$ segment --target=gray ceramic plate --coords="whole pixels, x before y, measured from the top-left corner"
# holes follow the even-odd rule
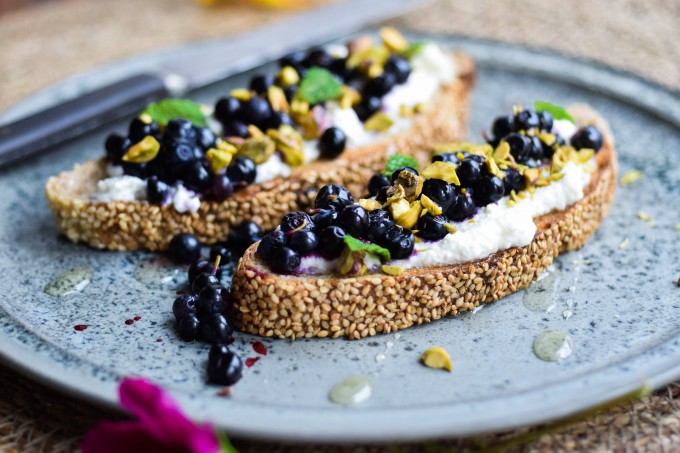
[[[191,416],[212,421],[234,435],[340,441],[417,439],[477,433],[550,420],[580,411],[639,387],[644,381],[656,387],[680,377],[680,287],[680,232],[673,228],[680,220],[677,200],[680,196],[680,100],[677,95],[635,77],[582,61],[488,42],[438,38],[446,45],[464,48],[477,60],[479,73],[472,104],[471,138],[479,139],[479,131],[514,104],[541,99],[561,104],[587,101],[609,119],[618,142],[621,170],[642,169],[645,177],[633,185],[619,188],[611,214],[583,249],[560,257],[549,276],[530,288],[469,314],[400,332],[352,342],[341,340],[263,340],[269,354],[259,356],[250,345],[257,338],[238,334],[235,348],[245,357],[259,357],[229,398],[216,396],[216,388],[205,385],[206,345],[184,343],[176,338],[170,309],[176,288],[184,281],[183,272],[145,253],[106,253],[69,243],[58,236],[42,193],[47,177],[101,153],[106,130],[88,135],[43,157],[0,172],[0,264],[0,351],[4,362],[36,379],[78,397],[109,405],[116,405],[116,381],[125,375],[142,375],[167,387]],[[343,407],[329,402],[328,392],[335,383],[351,375],[366,375],[373,385],[373,396],[357,406]],[[573,354],[557,363],[539,360],[533,352],[534,341],[544,331],[561,331],[572,337]],[[74,268],[92,273],[91,283],[77,292],[56,298],[43,291],[56,277]],[[425,368],[417,362],[422,350],[440,344],[452,354],[453,373]],[[94,75],[75,79],[22,105],[13,113],[30,110],[62,93],[90,84]],[[247,76],[239,77],[195,93],[196,100],[210,101]],[[99,71],[99,75],[132,70],[144,63],[139,58]],[[636,217],[640,209],[653,217],[655,226]],[[85,331],[73,330],[79,323],[89,326]],[[125,320],[142,317],[129,326]],[[122,122],[110,130],[125,128]]]

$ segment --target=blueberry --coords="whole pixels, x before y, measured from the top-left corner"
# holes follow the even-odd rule
[[[449,233],[445,226],[446,220],[445,216],[434,216],[427,214],[418,219],[417,228],[418,232],[418,236],[424,239],[432,241],[439,241]]]
[[[150,203],[155,204],[162,204],[166,198],[169,194],[171,188],[164,182],[159,180],[158,176],[152,176],[147,179],[147,198]]]
[[[249,158],[242,156],[236,156],[227,168],[227,176],[233,184],[247,185],[253,183],[256,177],[257,171],[255,163]]]
[[[491,203],[495,203],[503,197],[504,193],[504,185],[502,180],[496,176],[490,175],[486,175],[479,179],[473,188],[473,198],[477,206],[485,206]]]
[[[482,167],[480,163],[473,159],[465,158],[459,165],[456,170],[456,172],[460,180],[462,186],[471,186],[481,177],[482,173]]]
[[[220,174],[216,175],[212,175],[209,188],[209,194],[214,200],[219,202],[225,200],[230,197],[233,193],[234,189],[234,185],[226,174]]]
[[[383,236],[379,239],[378,244],[388,249],[390,252],[392,259],[404,259],[410,257],[413,251],[415,243],[415,239],[413,233],[409,230],[396,225],[388,229]]]
[[[123,169],[124,174],[130,176],[134,176],[143,179],[148,176],[148,168],[150,164],[146,163],[120,162]]]
[[[220,285],[220,280],[217,275],[213,274],[211,269],[210,271],[202,273],[196,276],[191,285],[191,289],[193,293],[197,294],[201,292],[205,288],[209,286],[216,285]]]
[[[297,270],[300,264],[301,260],[299,253],[289,247],[285,246],[275,250],[270,264],[275,271],[282,274],[292,274]]]
[[[173,304],[172,310],[178,324],[187,314],[191,314],[196,312],[196,296],[189,294],[182,294],[176,298]]]
[[[129,126],[128,133],[129,138],[132,143],[136,143],[142,140],[147,136],[151,136],[158,137],[160,134],[160,128],[158,124],[154,121],[147,123],[138,118],[134,118],[131,122]]]
[[[341,228],[337,226],[330,226],[325,228],[318,233],[318,251],[325,257],[331,259],[338,257],[344,248],[345,244],[343,239],[345,235],[345,231]]]
[[[201,127],[195,126],[194,128],[196,132],[196,140],[199,147],[204,151],[214,147],[216,143],[216,136],[214,132],[208,127]]]
[[[298,85],[289,85],[283,89],[285,97],[289,103],[291,102],[297,93],[298,89],[299,89]]]
[[[258,246],[257,253],[260,258],[265,262],[269,262],[273,259],[275,252],[286,244],[286,236],[284,232],[280,230],[276,230],[263,237],[263,238]]]
[[[181,339],[185,341],[193,341],[197,339],[200,326],[200,322],[195,313],[188,313],[178,321],[178,328],[179,334]]]
[[[544,156],[543,149],[543,145],[540,139],[533,135],[530,139],[529,155],[529,159],[538,161],[542,160]]]
[[[108,159],[112,164],[116,165],[120,165],[122,157],[125,154],[132,143],[128,138],[124,137],[119,134],[112,134],[107,137],[105,144],[106,154]]]
[[[306,58],[304,59],[303,64],[308,67],[319,67],[326,68],[330,67],[333,62],[333,58],[326,50],[322,49],[314,49],[308,53]]]
[[[228,243],[227,244],[232,251],[234,255],[240,257],[250,245],[260,240],[263,234],[262,229],[255,223],[251,221],[244,221],[240,224],[229,233]]]
[[[505,137],[514,131],[513,117],[508,115],[509,116],[500,116],[495,119],[492,128],[492,134],[495,139],[499,140]]]
[[[226,345],[218,344],[214,344],[210,349],[207,372],[208,376],[208,382],[212,384],[227,386],[233,385],[241,379],[243,371],[243,363],[240,357],[232,351],[230,351]]]
[[[236,137],[247,138],[249,134],[248,128],[247,124],[241,121],[237,120],[233,120],[228,122],[223,125],[223,135],[226,137]]]
[[[306,54],[302,51],[293,52],[288,54],[284,56],[279,60],[279,64],[281,68],[286,67],[284,66],[289,66],[293,67],[301,65],[305,59]]]
[[[369,80],[365,88],[365,94],[368,96],[372,96],[381,97],[388,93],[392,88],[396,85],[397,81],[395,74],[388,72],[382,72],[384,73]]]
[[[346,206],[354,203],[354,199],[352,195],[348,190],[341,186],[336,184],[332,184],[322,187],[318,192],[313,206],[318,209],[329,209],[340,210]]]
[[[192,263],[188,271],[188,280],[191,285],[194,281],[200,274],[206,273],[211,274],[213,271],[214,265],[214,261],[211,257],[211,261],[204,260],[200,259]],[[222,275],[222,272],[220,268],[218,268],[215,273],[216,277],[220,279]]]
[[[462,221],[472,216],[476,209],[476,205],[469,190],[464,193],[458,193],[455,197],[453,202],[446,212],[446,216],[453,221]]]
[[[312,216],[312,220],[314,224],[315,231],[319,232],[326,227],[336,225],[339,213],[334,210],[322,210]]]
[[[444,153],[435,154],[432,158],[432,162],[440,161],[445,162],[454,163],[458,163],[459,159],[458,161],[457,153],[448,152],[444,152]]]
[[[330,127],[325,130],[319,139],[318,146],[321,156],[325,158],[336,158],[344,151],[346,144],[346,135],[342,130],[336,127]]]
[[[314,224],[311,217],[307,214],[305,212],[297,211],[285,215],[282,219],[280,223],[281,229],[284,233],[289,231],[301,229],[306,230],[310,230],[314,228]]]
[[[167,167],[171,172],[179,173],[183,169],[188,167],[196,161],[195,146],[187,142],[181,141],[173,141],[175,142],[166,143],[163,147],[162,153]]]
[[[196,140],[196,132],[191,121],[183,118],[176,118],[169,121],[166,125],[163,138],[166,141],[182,140],[191,142]]]
[[[603,144],[603,138],[601,132],[593,125],[583,127],[577,130],[571,138],[570,141],[571,145],[578,150],[586,148],[588,149],[592,149],[596,152],[600,150]]]
[[[394,74],[397,84],[402,84],[406,82],[410,74],[411,70],[410,64],[407,60],[402,57],[396,55],[392,55],[387,61],[384,66],[384,71]]]
[[[294,123],[291,117],[285,112],[281,111],[277,112],[273,112],[263,125],[264,129],[277,129],[283,125],[294,126]]]
[[[291,248],[296,251],[302,256],[306,255],[316,250],[318,244],[318,240],[316,234],[309,230],[302,230],[294,233],[289,237],[287,245]]]
[[[268,101],[260,96],[253,96],[242,104],[242,117],[247,124],[259,124],[271,117],[272,111]]]
[[[369,194],[372,196],[376,196],[378,192],[381,188],[391,186],[391,182],[388,177],[380,173],[375,173],[371,178],[368,185]]]
[[[368,225],[369,216],[368,215],[368,211],[364,208],[358,205],[351,205],[344,208],[340,213],[338,219],[338,225],[345,230],[345,232],[355,237],[363,237]]]
[[[382,103],[380,97],[374,96],[367,96],[356,106],[354,108],[356,114],[361,121],[365,121],[378,111],[381,109]]]
[[[504,138],[510,147],[510,152],[517,162],[522,163],[529,159],[531,150],[530,149],[532,145],[529,137],[517,133],[513,133]]]
[[[201,321],[200,332],[202,339],[212,344],[223,343],[227,342],[230,339],[233,332],[233,328],[223,314],[218,313],[214,313],[207,316]]]
[[[381,209],[369,211],[369,222],[366,235],[369,241],[376,243],[384,236],[388,229],[394,226],[395,224],[388,212]]]
[[[214,114],[215,118],[224,124],[231,121],[238,119],[240,114],[241,106],[241,102],[237,99],[233,97],[229,96],[227,97],[219,98],[215,106]]]
[[[452,203],[456,193],[454,186],[450,185],[445,181],[438,179],[426,179],[422,188],[422,194],[429,198],[442,208],[444,213]]]
[[[258,94],[265,94],[269,88],[274,84],[274,77],[269,74],[260,74],[253,77],[250,82],[250,90],[254,91]]]
[[[387,200],[387,191],[392,187],[388,185],[381,188],[377,192],[375,197],[376,201],[380,202],[381,203],[385,203]]]
[[[217,284],[219,285],[210,285],[202,289],[198,294],[196,305],[197,314],[201,320],[214,313],[224,313],[225,309],[229,304],[231,299],[228,291],[224,286]]]
[[[524,176],[520,174],[518,170],[514,168],[510,167],[505,172],[505,176],[503,180],[505,192],[509,194],[513,189],[517,193],[525,188],[526,182]]]
[[[216,244],[211,247],[210,252],[210,263],[215,263],[218,256],[220,257],[220,266],[223,266],[231,262],[233,258],[231,251],[225,244]],[[219,269],[218,272],[222,272]]]
[[[531,110],[522,110],[514,115],[513,121],[515,126],[516,130],[527,130],[539,127],[540,123],[539,117],[535,111]]]
[[[196,192],[201,193],[205,191],[210,187],[211,181],[210,172],[203,166],[202,162],[195,162],[183,172],[183,178],[186,187]]]
[[[346,64],[346,58],[334,58],[328,69],[341,79],[343,82],[353,77],[355,73],[352,69],[348,68]]]
[[[393,172],[391,176],[391,182],[394,183],[399,177],[402,172],[403,171],[407,171],[412,173],[417,176],[419,175],[418,171],[411,167],[400,167]]]
[[[182,233],[175,236],[173,238],[169,243],[167,251],[171,259],[177,263],[184,264],[188,264],[196,260],[200,257],[201,245],[197,237],[191,234]]]
[[[551,132],[554,122],[553,115],[546,111],[541,111],[537,113],[539,118],[539,125],[540,129],[544,131]]]

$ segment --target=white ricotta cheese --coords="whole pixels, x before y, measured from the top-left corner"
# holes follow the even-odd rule
[[[179,213],[192,212],[196,212],[199,210],[201,203],[199,196],[194,191],[189,190],[182,185],[175,186],[175,189],[172,198],[172,204],[175,210]]]
[[[100,180],[97,184],[97,190],[91,197],[96,201],[104,202],[113,201],[134,201],[145,200],[147,196],[147,183],[143,180],[137,177],[126,175],[116,176]]]
[[[261,164],[257,165],[257,171],[254,183],[257,184],[271,180],[278,176],[288,177],[291,172],[291,167],[285,164],[277,153],[274,153],[268,160]]]

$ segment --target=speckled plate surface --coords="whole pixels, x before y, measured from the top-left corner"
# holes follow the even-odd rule
[[[42,193],[46,178],[77,163],[100,155],[106,131],[90,134],[43,157],[0,172],[0,312],[0,354],[4,362],[41,381],[73,395],[107,405],[116,405],[116,381],[126,375],[142,375],[167,387],[191,416],[215,422],[229,433],[262,437],[336,441],[395,440],[453,436],[503,429],[558,418],[606,401],[647,383],[657,387],[680,377],[680,234],[674,227],[680,220],[680,97],[638,78],[586,62],[489,42],[439,38],[444,45],[466,49],[478,61],[478,82],[474,90],[470,138],[475,140],[496,114],[508,111],[513,104],[542,99],[562,104],[589,102],[609,120],[618,143],[621,172],[641,168],[645,176],[634,184],[619,188],[610,216],[582,250],[561,256],[546,277],[529,288],[475,312],[399,332],[351,342],[344,340],[262,340],[269,354],[260,356],[250,345],[259,338],[238,334],[234,347],[245,357],[259,357],[229,398],[216,396],[216,388],[205,385],[206,344],[185,344],[175,336],[171,309],[175,291],[183,282],[185,272],[150,254],[100,252],[59,238]],[[373,388],[372,396],[361,404],[344,408],[330,402],[327,395],[334,384],[352,375],[368,376]],[[560,331],[572,337],[573,353],[559,362],[540,361],[533,352],[534,340],[546,331]],[[91,283],[68,295],[51,296],[44,289],[60,275],[74,269],[91,273]],[[422,351],[433,345],[442,345],[452,354],[453,373],[425,368],[417,362]],[[245,79],[245,74],[195,93],[196,100],[209,101]],[[91,73],[55,88],[51,95],[89,85]],[[26,111],[51,98],[48,91],[14,109]],[[140,58],[107,69],[122,72],[140,67]],[[638,219],[638,210],[650,214],[652,221]],[[89,326],[84,332],[73,329],[80,324]],[[109,130],[124,130],[123,121]],[[168,51],[145,60],[173,54]]]

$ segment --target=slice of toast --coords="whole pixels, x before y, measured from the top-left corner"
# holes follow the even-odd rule
[[[339,157],[333,160],[321,160],[296,168],[288,178],[278,177],[263,183],[245,187],[223,202],[202,201],[200,209],[194,213],[179,213],[170,205],[161,206],[142,201],[131,202],[123,201],[96,202],[91,199],[99,181],[106,177],[106,160],[89,161],[49,179],[46,185],[46,195],[58,228],[72,241],[86,243],[94,247],[116,250],[165,250],[175,234],[188,233],[196,235],[201,242],[208,244],[226,240],[231,228],[245,220],[252,220],[265,230],[274,228],[285,213],[305,208],[309,205],[309,193],[330,182],[337,182],[358,193],[373,174],[385,165],[388,155],[397,149],[423,162],[429,160],[429,149],[436,143],[462,138],[465,134],[469,96],[474,80],[474,62],[465,54],[457,52],[453,55],[457,69],[457,79],[453,83],[442,85],[425,111],[415,117],[412,126],[379,142],[355,149],[348,149]]]
[[[616,184],[617,165],[613,137],[605,121],[588,106],[580,105],[569,109],[579,124],[595,124],[602,132],[604,142],[601,150],[595,155],[596,169],[584,191],[584,198],[563,210],[552,212],[534,219],[537,230],[532,242],[526,246],[501,250],[482,259],[455,265],[410,269],[398,276],[376,273],[353,277],[280,275],[272,272],[256,254],[257,244],[251,246],[238,264],[232,283],[232,292],[234,304],[232,317],[238,329],[248,333],[292,339],[304,337],[345,337],[355,339],[395,331],[473,309],[483,303],[494,301],[528,286],[561,253],[580,248],[599,225],[612,203]]]

